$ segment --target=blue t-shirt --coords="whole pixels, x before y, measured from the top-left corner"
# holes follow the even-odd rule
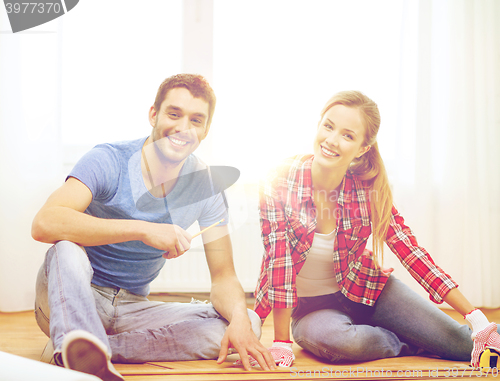
[[[76,178],[88,187],[92,193],[93,198],[85,213],[99,218],[144,220],[150,222],[175,224],[187,230],[196,220],[202,226],[208,226],[224,218],[227,224],[228,214],[224,199],[220,193],[214,195],[213,187],[207,166],[192,154],[186,160],[181,170],[175,186],[165,198],[157,198],[150,194],[144,183],[141,170],[141,151],[147,137],[138,140],[98,145],[82,157],[68,176]],[[99,286],[123,288],[140,295],[149,295],[149,283],[156,278],[165,262],[162,251],[144,244],[140,241],[130,241],[122,243],[85,247],[94,271],[92,283]]]

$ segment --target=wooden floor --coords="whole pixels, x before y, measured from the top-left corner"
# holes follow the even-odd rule
[[[485,373],[471,370],[466,362],[457,362],[425,357],[406,357],[387,359],[361,363],[335,365],[322,361],[298,347],[294,344],[295,361],[291,369],[281,369],[270,372],[263,371],[258,368],[250,373],[232,364],[240,357],[236,354],[230,356],[224,364],[218,365],[213,360],[177,362],[154,362],[138,365],[116,364],[117,369],[127,381],[186,380],[289,380],[340,379],[355,378],[359,380],[389,379],[408,380],[412,379],[429,380],[440,378],[486,377]],[[39,329],[35,321],[33,311],[14,313],[0,313],[0,351],[38,360],[47,341],[47,337]],[[263,326],[262,344],[271,346],[273,339],[271,316]],[[491,321],[500,322],[500,309],[494,310],[483,310]],[[452,311],[444,310],[455,319],[463,323],[463,318]],[[487,375],[488,378],[495,378],[499,375],[495,373]]]

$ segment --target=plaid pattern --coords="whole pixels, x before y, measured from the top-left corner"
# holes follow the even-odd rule
[[[265,250],[256,292],[255,310],[262,319],[266,318],[273,308],[291,308],[297,305],[296,275],[300,272],[312,244],[316,227],[316,210],[313,202],[312,193],[311,167],[314,156],[308,155],[293,157],[271,172],[260,188],[260,222]],[[387,276],[376,266],[371,251],[364,248],[371,233],[369,193],[368,185],[348,171],[342,182],[338,199],[337,221],[338,231],[335,241],[333,258],[337,281],[343,294],[352,301],[373,306],[387,281]],[[395,208],[393,207],[386,243],[410,273],[429,293],[431,300],[440,304],[449,290],[458,286],[444,271],[437,267],[425,249],[419,247],[413,234]]]

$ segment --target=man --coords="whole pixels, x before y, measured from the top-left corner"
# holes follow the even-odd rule
[[[208,133],[215,106],[215,94],[202,76],[181,74],[166,79],[159,88],[155,101],[149,112],[149,121],[153,128],[150,136],[137,140],[96,146],[79,161],[63,185],[52,194],[33,220],[32,235],[35,240],[55,244],[48,251],[38,277],[35,310],[38,324],[51,339],[42,357],[58,365],[96,375],[105,380],[123,380],[110,361],[121,362],[170,361],[218,358],[219,363],[223,362],[232,347],[238,352],[246,369],[251,370],[247,354],[251,354],[265,370],[275,368],[271,354],[259,343],[260,320],[253,311],[247,311],[243,290],[234,271],[231,244],[227,228],[227,212],[222,194],[206,194],[213,186],[207,176],[195,176],[208,168],[192,154]],[[202,303],[165,303],[148,301],[149,284],[158,274],[167,259],[178,257],[189,250],[192,237],[185,229],[198,220],[201,230],[222,219],[226,222],[204,232],[202,236],[211,278],[211,305]]]

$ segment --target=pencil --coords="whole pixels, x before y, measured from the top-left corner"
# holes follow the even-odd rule
[[[192,236],[192,238],[194,238],[208,230],[217,225],[223,222],[225,220],[224,218],[219,221],[213,224],[197,233]]]

